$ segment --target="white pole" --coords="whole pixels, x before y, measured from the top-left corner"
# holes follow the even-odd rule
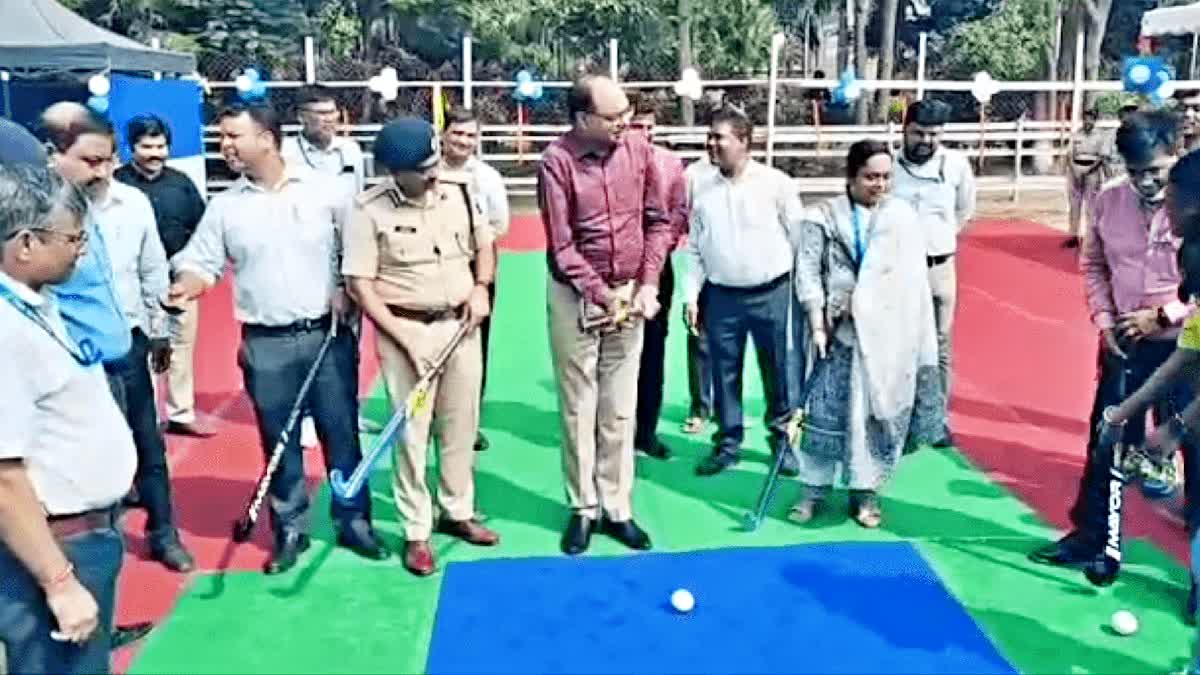
[[[767,132],[766,164],[773,167],[774,145],[774,138],[776,119],[776,104],[778,84],[778,68],[779,56],[786,39],[783,33],[775,33],[772,39],[770,51],[770,62],[768,87]]]
[[[610,77],[616,82],[619,78],[618,39],[610,39],[609,44],[609,63]]]
[[[472,43],[472,37],[468,35],[463,37],[462,44],[462,78],[464,83],[463,96],[463,105],[469,111],[472,107],[472,96],[473,92],[472,83],[473,70]]]
[[[927,32],[921,32],[919,36],[919,44],[917,74],[917,80],[918,84],[916,94],[917,100],[922,100],[924,95],[924,85],[926,73],[927,46],[928,38]]]
[[[306,83],[311,85],[315,83],[316,79],[315,48],[314,39],[312,36],[305,36],[304,43]]]
[[[150,42],[152,48],[156,50],[160,49],[161,45],[161,40],[157,37],[153,37]],[[162,75],[161,71],[153,71],[153,80],[162,80]]]
[[[1084,75],[1084,59],[1085,33],[1081,26],[1076,37],[1074,83],[1072,95],[1071,130],[1072,140],[1081,123]]]

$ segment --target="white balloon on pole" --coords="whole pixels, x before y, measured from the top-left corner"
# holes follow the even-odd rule
[[[995,94],[999,92],[999,84],[986,72],[979,72],[975,76],[971,91],[978,102],[987,104]]]
[[[91,77],[88,81],[88,90],[92,95],[100,97],[107,96],[111,89],[111,84],[108,78],[103,74],[98,74]]]

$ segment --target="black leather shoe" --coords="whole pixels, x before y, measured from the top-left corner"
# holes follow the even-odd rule
[[[133,643],[143,638],[153,630],[154,624],[150,622],[144,622],[115,627],[111,636],[111,650],[116,650]]]
[[[644,442],[635,442],[635,448],[639,451],[651,457],[658,459],[668,459],[671,454],[670,449],[657,438],[649,439]]]
[[[1068,567],[1079,567],[1089,564],[1094,561],[1099,551],[1098,545],[1089,538],[1077,532],[1072,532],[1055,542],[1037,549],[1029,554],[1029,559],[1040,564]]]
[[[699,463],[696,468],[696,474],[700,476],[711,476],[719,473],[738,462],[737,456],[726,452],[718,452],[708,456]]]
[[[177,540],[160,547],[151,547],[151,557],[173,571],[181,573],[187,573],[195,570],[195,560],[188,550]]]
[[[264,572],[269,575],[280,574],[292,568],[298,560],[299,555],[308,549],[311,543],[308,536],[295,531],[288,531],[284,536],[283,541],[277,544],[272,556],[264,566]]]
[[[620,521],[612,521],[605,518],[603,526],[604,533],[616,539],[628,547],[635,550],[649,550],[652,546],[648,534],[643,530],[631,519]]]
[[[357,519],[340,527],[337,536],[337,544],[353,551],[362,557],[374,560],[382,560],[389,557],[390,552],[381,542],[367,521],[361,519]]]
[[[577,555],[586,551],[589,546],[594,524],[594,520],[575,513],[570,519],[561,539],[561,550],[568,555]]]

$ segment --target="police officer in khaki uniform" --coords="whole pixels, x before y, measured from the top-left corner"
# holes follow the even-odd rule
[[[478,326],[489,313],[488,285],[494,281],[495,263],[492,231],[469,186],[470,176],[439,170],[439,144],[435,129],[422,119],[404,118],[389,123],[379,132],[374,145],[375,161],[387,169],[391,177],[356,197],[350,225],[345,229],[343,270],[355,299],[378,328],[378,349],[385,382],[394,408],[400,409],[413,386],[456,332],[461,319],[470,323],[470,329],[430,388],[432,408],[421,411],[408,422],[406,445],[397,449],[394,480],[395,501],[404,525],[406,543],[403,563],[412,573],[425,577],[437,569],[428,541],[435,526],[431,495],[425,480],[427,449],[431,418],[436,415],[440,422],[440,483],[437,500],[441,513],[436,529],[476,545],[497,545],[499,537],[478,522],[474,508],[474,446],[479,426],[482,355]]]

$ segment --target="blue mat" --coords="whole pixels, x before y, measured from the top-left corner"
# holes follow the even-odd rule
[[[922,673],[1016,673],[947,590],[915,549],[904,543],[843,543],[779,548],[724,549],[714,551],[582,559],[553,558],[514,559],[450,564],[443,582],[427,667],[428,673]],[[691,590],[697,603],[691,614],[678,614],[669,604],[670,593],[681,587]]]

